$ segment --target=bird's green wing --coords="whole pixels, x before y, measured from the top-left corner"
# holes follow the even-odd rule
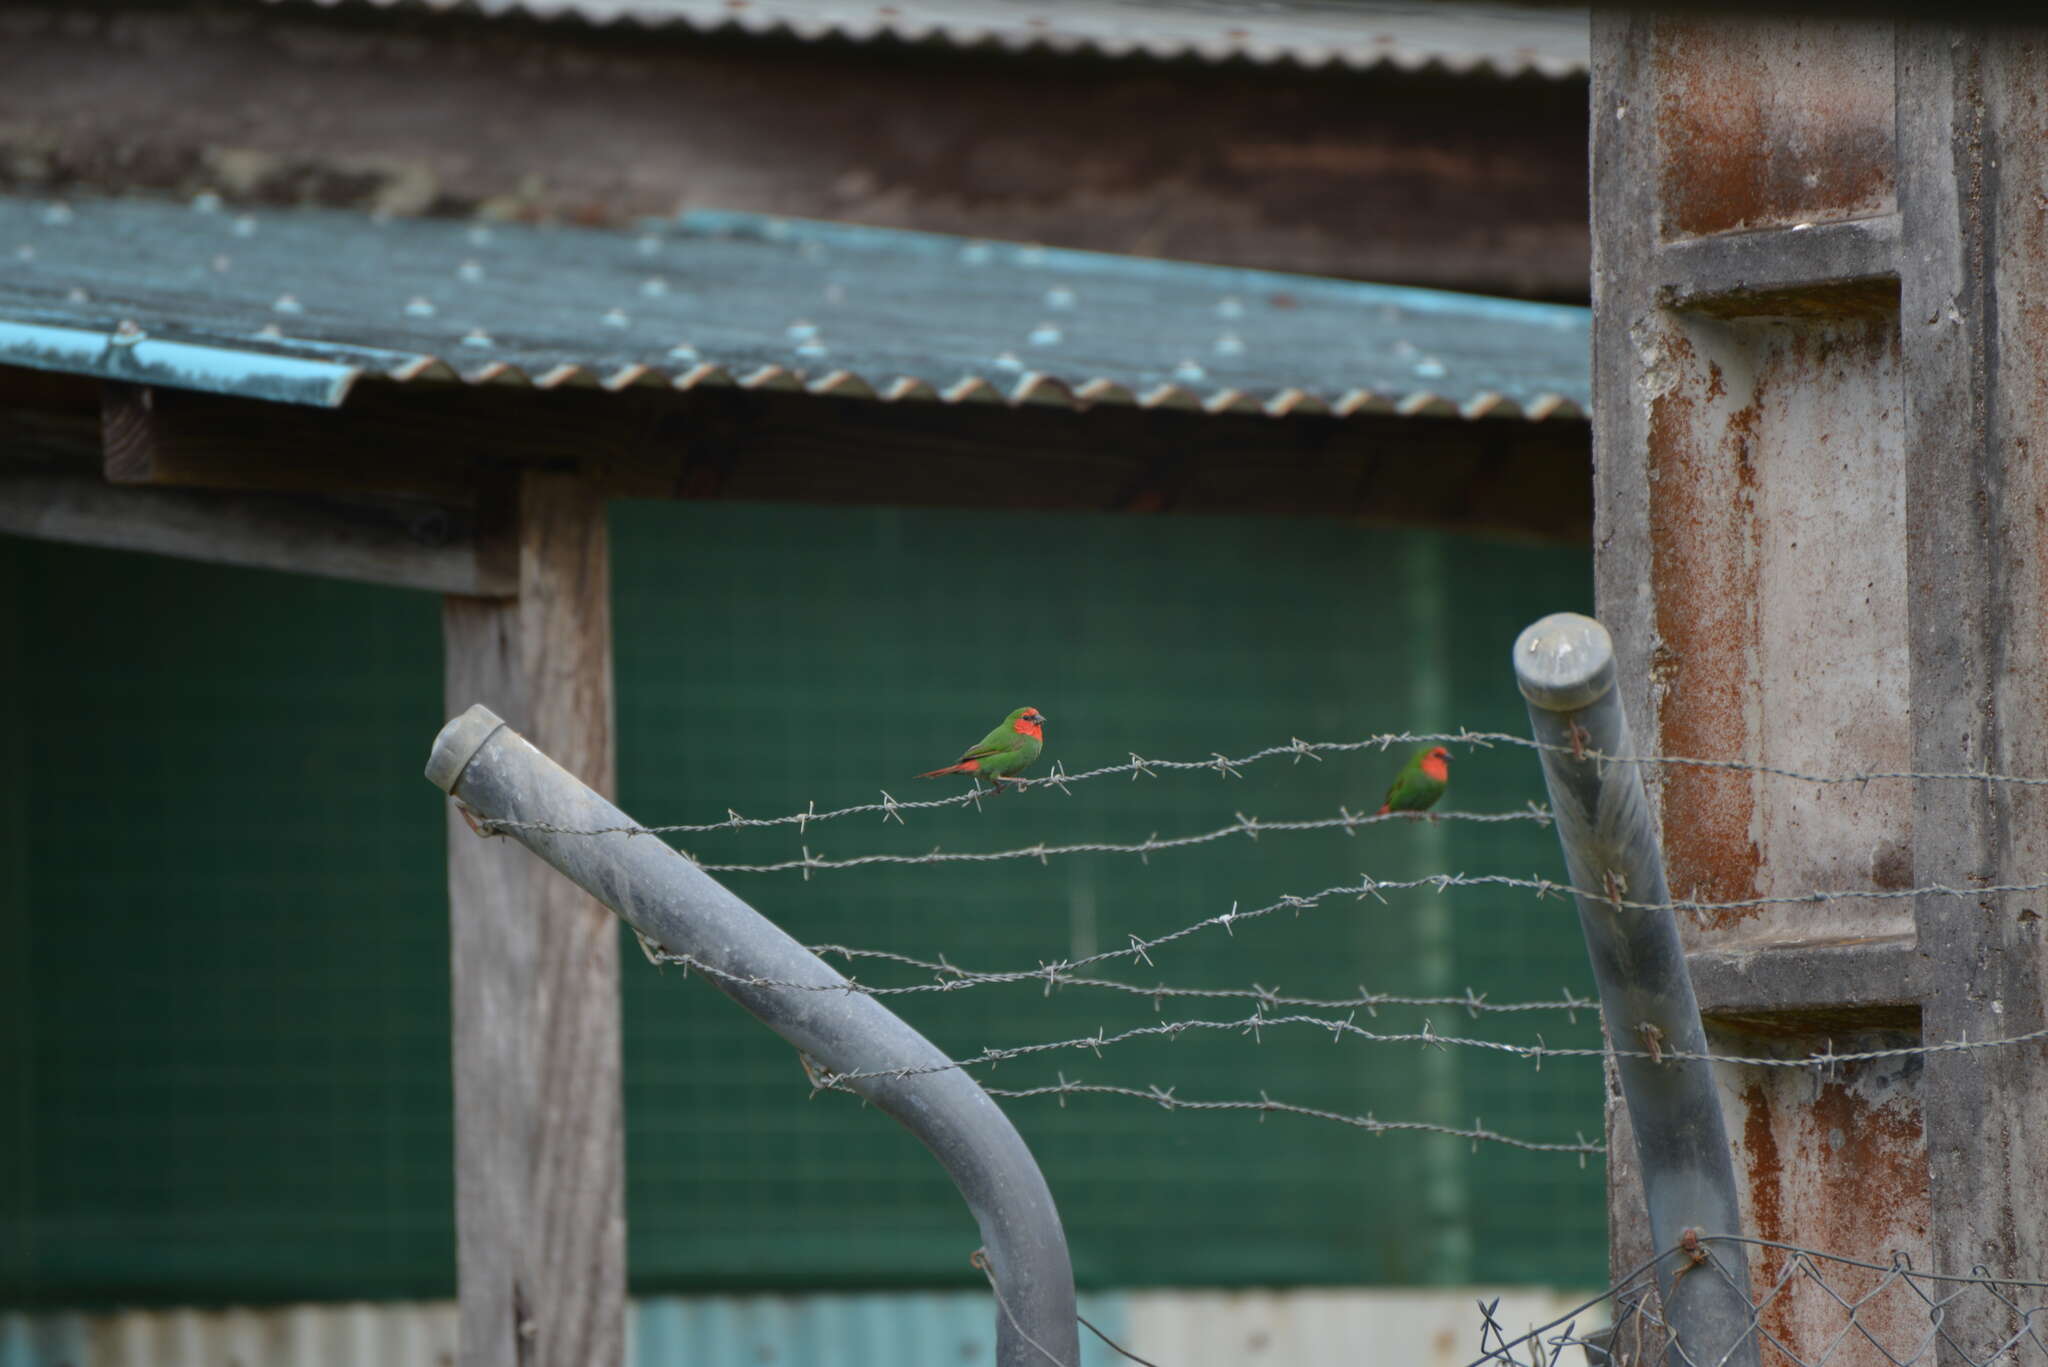
[[[1007,753],[1014,748],[1020,737],[1006,723],[1000,724],[979,742],[962,754],[961,760],[988,758],[995,755]]]

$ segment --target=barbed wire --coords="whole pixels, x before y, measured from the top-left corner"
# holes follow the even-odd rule
[[[1356,882],[1336,885],[1308,895],[1289,894],[1263,906],[1245,911],[1235,902],[1231,909],[1146,940],[1131,934],[1128,947],[1106,950],[1072,959],[1043,962],[1036,968],[969,976],[965,974],[930,983],[870,987],[848,977],[837,984],[801,984],[739,976],[729,978],[740,985],[812,991],[853,991],[879,996],[955,991],[978,985],[1031,981],[1042,982],[1048,995],[1055,986],[1066,985],[1075,971],[1112,961],[1136,960],[1151,964],[1150,951],[1217,927],[1233,935],[1237,923],[1264,918],[1285,910],[1315,909],[1326,898],[1344,895],[1383,900],[1385,892],[1431,888],[1440,893],[1454,887],[1513,886],[1538,890],[1538,896],[1569,890],[1551,880],[1523,879],[1508,875],[1434,874],[1412,879],[1376,880],[1365,874]],[[703,968],[707,966],[658,945],[642,945],[651,960]]]
[[[1735,1066],[1829,1070],[1847,1064],[1905,1057],[2009,1047],[2048,1039],[2048,1027],[2012,1036],[1857,1051],[1834,1051],[1831,1040],[1825,1050],[1801,1056],[1748,1056],[1667,1049],[1653,1051],[1597,1046],[1551,1046],[1542,1041],[1529,1044],[1439,1033],[1427,1019],[1419,1031],[1377,1032],[1350,1019],[1297,1014],[1271,1015],[1256,1011],[1236,1020],[1184,1019],[1131,1028],[1110,1036],[1102,1027],[1093,1035],[1007,1047],[989,1047],[974,1055],[938,1064],[820,1074],[821,1084],[881,1077],[898,1078],[989,1065],[1048,1052],[1087,1049],[1099,1056],[1102,1048],[1133,1040],[1151,1038],[1178,1039],[1182,1034],[1226,1031],[1257,1036],[1265,1029],[1304,1025],[1331,1034],[1335,1043],[1349,1037],[1371,1043],[1412,1044],[1443,1049],[1459,1048],[1503,1054],[1540,1065],[1545,1059],[1581,1060],[1615,1058],[1645,1059],[1654,1062],[1694,1061]]]
[[[1464,1010],[1470,1015],[1559,1011],[1570,1014],[1575,1024],[1577,1011],[1597,1009],[1597,999],[1579,996],[1566,986],[1560,999],[1494,1003],[1468,986],[1458,995],[1415,996],[1371,991],[1360,984],[1357,996],[1342,998],[1294,996],[1255,984],[1248,988],[1198,988],[1074,976],[1062,973],[1055,978],[1053,986],[1097,989],[1153,999],[1156,1011],[1164,999],[1252,999],[1270,1006],[1294,1006],[1321,1009],[1363,1009],[1376,1016],[1378,1007],[1449,1007]],[[1003,975],[961,969],[943,958],[928,960],[892,951],[868,949],[834,944],[810,945],[811,952],[822,957],[836,954],[848,960],[871,959],[896,963],[936,974],[941,981],[953,979],[969,982],[1001,979]],[[915,985],[917,991],[943,990],[934,985]],[[906,989],[874,988],[877,995]],[[1036,981],[1044,975],[1034,970],[1028,978]]]
[[[1259,1006],[1247,1017],[1229,1020],[1183,1019],[1130,1028],[1111,1036],[1100,1026],[1095,1034],[1015,1046],[985,1048],[978,1054],[934,1065],[819,1073],[813,1081],[824,1087],[877,1077],[899,1078],[1003,1062],[1047,1052],[1087,1048],[1098,1056],[1104,1047],[1142,1038],[1176,1039],[1185,1033],[1231,1031],[1257,1035],[1265,1029],[1306,1025],[1332,1034],[1334,1043],[1348,1036],[1373,1043],[1409,1043],[1442,1049],[1461,1048],[1510,1056],[1540,1065],[1546,1059],[1643,1058],[1658,1063],[1688,1061],[1749,1067],[1813,1069],[1827,1073],[1847,1064],[2007,1047],[2048,1040],[2048,1027],[1974,1042],[1968,1039],[1864,1050],[1836,1051],[1830,1038],[1823,1050],[1802,1056],[1739,1055],[1661,1048],[1654,1050],[1616,1049],[1610,1042],[1597,1046],[1552,1046],[1539,1035],[1535,1045],[1436,1032],[1428,1019],[1419,1031],[1382,1032],[1357,1024],[1356,1011],[1344,1018],[1299,1014],[1267,1015],[1266,1007],[1314,999],[1287,998],[1264,989],[1251,990]],[[1093,981],[1049,972],[1047,968],[892,987],[876,987],[845,978],[829,983],[784,981],[733,972],[694,957],[651,945],[646,952],[656,963],[676,963],[727,983],[759,989],[882,995],[951,990],[972,982],[1043,981],[1048,985],[1085,985]],[[1145,989],[1137,985],[1111,983],[1139,995],[1242,996],[1243,989]],[[1433,1002],[1478,1013],[1484,999],[1469,990],[1465,998],[1410,999],[1410,1004]],[[1593,1006],[1593,1001],[1572,996],[1554,1005],[1575,1011]]]
[[[1347,1018],[1327,1018],[1301,1014],[1272,1016],[1257,1011],[1237,1020],[1184,1019],[1127,1029],[1111,1036],[1102,1028],[1094,1035],[1008,1047],[990,1047],[974,1055],[937,1064],[819,1073],[814,1080],[819,1087],[883,1077],[896,1079],[994,1064],[1048,1052],[1087,1049],[1099,1057],[1103,1048],[1138,1039],[1163,1038],[1172,1041],[1187,1033],[1228,1032],[1259,1037],[1264,1030],[1306,1025],[1331,1034],[1335,1043],[1349,1036],[1373,1043],[1416,1044],[1447,1049],[1457,1047],[1499,1052],[1538,1061],[1547,1058],[1604,1058],[1611,1051],[1598,1047],[1525,1046],[1509,1042],[1445,1035],[1435,1032],[1427,1020],[1419,1032],[1375,1032]]]
[[[807,880],[811,871],[843,869],[871,865],[923,865],[945,863],[979,863],[1035,858],[1044,863],[1054,856],[1085,854],[1137,854],[1149,862],[1150,854],[1202,845],[1240,835],[1256,840],[1261,834],[1307,832],[1342,829],[1348,836],[1361,827],[1389,821],[1418,819],[1415,813],[1362,814],[1341,807],[1338,817],[1272,821],[1237,813],[1234,823],[1199,833],[1162,839],[1155,833],[1142,843],[1082,842],[1055,845],[1044,843],[996,851],[945,851],[939,848],[922,854],[875,853],[835,859],[812,854],[806,845],[801,858],[764,863],[705,863],[682,851],[708,873],[769,873],[802,870]],[[1426,819],[1487,823],[1530,821],[1547,826],[1552,819],[1548,810],[1533,803],[1525,810],[1493,813],[1457,812],[1428,813]]]
[[[1454,732],[1389,732],[1354,740],[1310,742],[1295,738],[1230,759],[1218,752],[1203,760],[1164,760],[1132,754],[1126,762],[1069,773],[1057,761],[1047,776],[1007,780],[1009,786],[1024,790],[1049,786],[1067,792],[1070,784],[1129,774],[1134,780],[1167,772],[1216,772],[1221,778],[1242,777],[1240,769],[1279,756],[1320,761],[1325,755],[1388,750],[1395,746],[1431,744],[1521,748],[1616,764],[1683,767],[1761,774],[1818,785],[1861,785],[1882,781],[1951,781],[2003,786],[2048,787],[2048,777],[1965,770],[1876,770],[1829,775],[1758,762],[1671,755],[1620,756],[1539,741],[1515,734],[1461,729]],[[881,801],[853,804],[821,812],[813,804],[804,811],[766,818],[747,818],[729,807],[725,820],[650,826],[628,825],[591,828],[565,827],[551,823],[477,818],[485,832],[527,831],[569,836],[693,834],[795,825],[802,834],[811,823],[872,814],[903,824],[902,813],[979,805],[992,794],[977,784],[972,790],[943,798],[902,801],[881,789]]]
[[[1659,755],[1649,756],[1613,756],[1587,749],[1582,757],[1618,764],[1672,766],[1744,772],[1780,777],[1822,786],[1862,785],[1878,781],[1917,781],[1968,782],[1999,786],[2048,787],[2048,777],[2017,775],[1986,771],[1936,771],[1890,770],[1866,771],[1835,775],[1824,775],[1756,762]],[[1527,741],[1529,748],[1570,754],[1571,747]]]
[[[1382,752],[1396,745],[1437,743],[1488,746],[1499,742],[1533,746],[1535,742],[1508,734],[1461,731],[1454,733],[1384,733],[1352,741],[1308,742],[1297,738],[1231,759],[1216,753],[1206,760],[1170,760],[1145,758],[1133,752],[1128,761],[1069,774],[1057,760],[1045,777],[1006,779],[1007,785],[1022,790],[1051,786],[1067,792],[1068,785],[1128,774],[1133,778],[1158,776],[1160,772],[1210,771],[1222,777],[1241,777],[1240,768],[1281,756],[1320,761],[1323,755],[1373,750]],[[589,836],[682,834],[796,825],[801,835],[809,824],[874,813],[903,825],[901,812],[981,805],[991,794],[977,783],[974,789],[948,797],[900,802],[883,789],[881,802],[855,804],[818,813],[814,804],[803,812],[768,818],[748,818],[729,808],[725,821],[654,826],[622,826],[582,829],[544,823],[478,819],[486,829],[534,831],[547,834]]]
[[[1382,881],[1363,874],[1357,882],[1335,885],[1307,895],[1289,894],[1263,906],[1245,911],[1235,902],[1231,909],[1148,939],[1130,935],[1130,945],[1072,959],[1041,962],[1037,968],[978,974],[943,964],[936,965],[943,977],[930,983],[872,986],[848,977],[835,984],[805,984],[741,977],[732,979],[742,985],[812,991],[853,991],[878,996],[957,991],[981,985],[1034,981],[1042,983],[1048,996],[1054,987],[1083,984],[1076,971],[1111,961],[1136,960],[1151,965],[1150,952],[1215,927],[1234,935],[1236,925],[1286,911],[1318,908],[1323,900],[1338,896],[1384,900],[1387,892],[1431,889],[1440,895],[1454,888],[1500,887],[1531,891],[1539,900],[1553,896],[1583,897],[1628,911],[1714,911],[1776,905],[1804,905],[1837,901],[1905,899],[1926,896],[1974,897],[2048,891],[2048,880],[1959,888],[1937,883],[1904,890],[1813,890],[1803,893],[1715,902],[1695,899],[1647,902],[1589,892],[1550,879],[1500,874],[1445,873]],[[672,962],[702,968],[707,966],[660,946],[648,945],[645,952],[657,963]],[[877,958],[897,957],[876,950]]]
[[[1581,1157],[1605,1155],[1605,1145],[1579,1137],[1573,1143],[1526,1140],[1486,1129],[1477,1119],[1471,1130],[1421,1121],[1384,1121],[1369,1112],[1360,1116],[1276,1100],[1262,1090],[1257,1100],[1197,1100],[1177,1097],[1175,1088],[1143,1088],[1069,1080],[1061,1072],[1056,1083],[1017,1089],[985,1087],[987,1095],[1008,1099],[1026,1099],[1050,1096],[1064,1098],[1076,1095],[1106,1095],[1146,1101],[1170,1111],[1252,1112],[1293,1115],[1323,1120],[1365,1130],[1376,1135],[1400,1132],[1429,1133],[1469,1141],[1475,1148],[1483,1142],[1534,1152],[1577,1154]]]

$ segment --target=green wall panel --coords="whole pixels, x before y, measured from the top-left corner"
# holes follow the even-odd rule
[[[441,812],[417,771],[438,717],[438,604],[426,596],[0,539],[0,652],[4,652],[10,848],[0,858],[0,953],[11,990],[0,1047],[0,1292],[13,1301],[209,1300],[416,1294],[452,1283],[447,950]]]
[[[1031,703],[1049,714],[1047,756],[1079,770],[1141,754],[1181,758],[1400,728],[1526,729],[1506,663],[1512,637],[1534,614],[1589,603],[1588,555],[1307,521],[1156,519],[632,503],[615,513],[623,799],[646,822],[704,821],[947,791],[909,776],[951,758],[1009,708]],[[1084,1285],[1599,1278],[1604,1264],[1599,1164],[1411,1135],[1376,1137],[1311,1119],[1174,1113],[1125,1098],[1010,1102],[1060,1201]],[[976,1233],[934,1164],[907,1135],[844,1095],[809,1096],[795,1055],[703,983],[655,970],[631,953],[626,974],[631,1260],[637,1287],[965,1282]],[[977,968],[1014,969],[1123,944],[1226,910],[1378,875],[1556,869],[1555,836],[1536,825],[1474,827],[1445,822],[1231,842],[1152,857],[1080,856],[1052,861],[731,876],[743,894],[805,941],[888,949]],[[1131,1043],[1004,1064],[991,1080],[1014,1088],[1074,1078],[1218,1098],[1274,1097],[1317,1107],[1566,1139],[1599,1132],[1599,1071],[1347,1041],[1302,1028]],[[1109,976],[1208,987],[1276,986],[1303,993],[1490,991],[1497,997],[1552,997],[1589,979],[1569,906],[1501,895],[1423,893],[1364,903],[1348,898],[1183,943]],[[981,848],[1191,832],[1229,823],[1238,810],[1274,819],[1374,808],[1397,760],[1375,757],[1250,768],[1241,781],[1195,775],[1037,791],[885,825],[874,819],[691,838],[706,861]],[[1170,1003],[1026,985],[892,999],[909,1020],[956,1054],[1117,1030],[1174,1018],[1241,1019],[1245,1003]],[[1542,795],[1527,752],[1482,752],[1456,760],[1452,805],[1497,811]],[[1487,1017],[1382,1009],[1380,1026],[1595,1043],[1592,1020]]]
[[[418,769],[441,712],[437,604],[427,596],[0,539],[0,765],[0,1301],[54,1304],[447,1295],[453,1269],[442,816]],[[1074,770],[1142,754],[1181,758],[1406,727],[1522,728],[1506,647],[1530,616],[1589,600],[1587,553],[1303,521],[1011,515],[626,503],[614,512],[622,797],[644,821],[690,821],[949,791],[914,779],[1027,701],[1050,714],[1048,754]],[[1283,1117],[1173,1113],[1124,1098],[1008,1103],[1053,1181],[1084,1285],[1600,1280],[1604,1263],[1599,1164]],[[625,975],[630,1240],[636,1290],[973,1284],[974,1227],[934,1163],[905,1132],[848,1096],[811,1096],[794,1053],[698,979],[647,964],[628,941]],[[1156,856],[749,876],[731,881],[798,936],[1008,969],[1111,947],[1225,910],[1374,875],[1557,869],[1548,830],[1444,822],[1240,841]],[[1274,1030],[1141,1042],[1007,1063],[988,1079],[1015,1088],[1067,1077],[1219,1098],[1256,1097],[1561,1139],[1598,1131],[1598,1071]],[[1197,937],[1107,975],[1196,986],[1553,996],[1588,980],[1568,907],[1463,891],[1350,900]],[[696,837],[692,850],[721,861],[1128,838],[1375,806],[1395,756],[1078,786],[908,818]],[[893,1000],[943,1047],[962,1053],[1246,1009],[1017,986]],[[1501,810],[1541,795],[1526,752],[1459,754],[1449,806]],[[1591,1043],[1593,1023],[1384,1009],[1363,1025]]]

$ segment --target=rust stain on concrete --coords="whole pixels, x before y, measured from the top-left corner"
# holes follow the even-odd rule
[[[1869,416],[1896,392],[1897,332],[1894,318],[1839,323],[1673,319],[1644,351],[1650,503],[1650,576],[1657,634],[1652,656],[1657,749],[1664,754],[1765,762],[1807,772],[1904,768],[1910,760],[1905,680],[1903,463],[1899,442]],[[1807,788],[1733,771],[1669,767],[1661,775],[1668,875],[1677,898],[1717,903],[1899,879],[1901,852],[1910,848],[1910,793],[1898,788]],[[1732,930],[1746,939],[1894,933],[1900,905],[1845,903],[1827,907],[1749,907],[1690,913],[1687,929],[1699,944]]]
[[[1698,440],[1699,406],[1690,395],[1671,391],[1652,400],[1649,432],[1655,496],[1651,504],[1651,568],[1662,681],[1656,701],[1662,753],[1734,759],[1749,754],[1747,713],[1751,696],[1754,586],[1749,560],[1735,551],[1739,539],[1746,539],[1755,474],[1725,465],[1719,449]],[[1760,854],[1752,833],[1753,799],[1747,774],[1677,766],[1663,773],[1667,872],[1675,897],[1719,902],[1754,897]],[[1718,928],[1741,918],[1740,912],[1692,913],[1695,928]]]
[[[1660,26],[1653,56],[1662,97],[1658,113],[1667,237],[1857,217],[1887,211],[1895,204],[1893,43],[1888,26],[1789,19],[1759,22],[1746,16],[1741,21],[1673,21]]]
[[[1761,1082],[1753,1082],[1742,1093],[1745,1112],[1742,1143],[1748,1160],[1748,1180],[1751,1199],[1749,1232],[1759,1238],[1781,1240],[1785,1236],[1780,1190],[1783,1179],[1783,1167],[1772,1125],[1771,1100]]]
[[[1821,1079],[1802,1071],[1752,1069],[1740,1093],[1740,1155],[1745,1169],[1750,1234],[1881,1264],[1902,1251],[1924,1267],[1931,1207],[1917,1086],[1918,1064],[1844,1065],[1839,1078]],[[1908,1357],[1926,1332],[1926,1306],[1910,1287],[1887,1283],[1884,1272],[1818,1259],[1796,1268],[1785,1250],[1752,1249],[1751,1289],[1767,1332],[1809,1361],[1847,1329],[1845,1302],[1867,1301],[1857,1312],[1857,1324],[1898,1357]],[[1900,1035],[1860,1037],[1856,1047],[1898,1043]],[[1809,1038],[1794,1046],[1804,1051],[1821,1048],[1825,1041]],[[1851,1331],[1850,1336],[1881,1362],[1874,1346]]]

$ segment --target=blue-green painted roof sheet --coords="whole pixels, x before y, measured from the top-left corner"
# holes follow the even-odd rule
[[[232,211],[209,195],[187,203],[111,198],[71,203],[0,197],[0,363],[303,403],[338,405],[356,378],[612,388],[734,385],[903,401],[1136,405],[1234,411],[1581,417],[1589,406],[1589,312],[1581,308],[746,214],[696,213],[627,231],[378,218],[334,210]]]

